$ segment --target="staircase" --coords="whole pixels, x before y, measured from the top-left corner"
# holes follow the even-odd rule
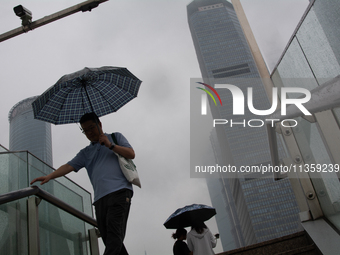
[[[316,246],[305,231],[300,232],[278,238],[237,249],[217,254],[215,255],[323,255]]]

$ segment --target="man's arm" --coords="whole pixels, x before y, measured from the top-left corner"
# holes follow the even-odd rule
[[[128,147],[118,146],[120,145],[115,145],[113,149],[111,150],[119,154],[128,159],[134,159],[135,157],[135,153],[133,149]]]
[[[135,153],[133,149],[128,147],[124,147],[119,145],[115,145],[113,149],[111,150],[113,151],[128,159],[134,159],[135,157]],[[108,138],[105,134],[101,134],[103,135],[100,135],[99,140],[100,143],[105,145],[108,149],[109,147],[110,149],[111,143]]]
[[[46,176],[42,176],[34,179],[35,180],[32,180],[30,184],[32,185],[34,183],[38,181],[41,181],[40,185],[47,183],[49,180],[57,178],[65,175],[76,169],[70,165],[66,164],[65,164],[61,166],[55,171],[54,171]]]

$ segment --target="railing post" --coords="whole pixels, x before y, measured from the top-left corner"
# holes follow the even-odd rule
[[[29,198],[28,198],[27,202],[28,226],[28,237],[29,255],[40,255],[40,248],[39,241],[40,243],[39,234],[39,225],[38,208],[39,200],[37,197],[33,196]]]
[[[40,250],[39,225],[38,206],[42,199],[55,206],[63,210],[67,213],[74,216],[83,221],[97,228],[97,223],[95,219],[69,205],[45,191],[42,190],[35,186],[31,186],[20,190],[14,191],[4,194],[0,194],[0,205],[6,204],[11,202],[31,196],[31,197],[27,199],[27,225],[28,243],[28,249],[29,255],[40,255],[41,251]],[[90,244],[90,250],[92,255],[99,255],[98,237],[100,237],[99,231],[95,228],[90,230],[88,235]],[[79,244],[79,252],[82,252],[83,245]],[[9,212],[11,216],[16,212]],[[19,233],[20,229],[16,232]],[[81,239],[80,237],[77,239]],[[88,241],[86,237],[86,241]],[[27,247],[23,248],[27,249]]]
[[[308,172],[304,171],[291,171],[289,175],[291,182],[297,201],[300,211],[300,217],[301,221],[315,220],[323,216],[323,212],[320,206],[320,203]],[[295,165],[297,167],[294,169],[301,169],[304,167],[305,163],[301,148],[303,148],[301,141],[299,145],[291,127],[285,127],[280,124],[281,133],[290,156],[291,156],[291,165]],[[307,144],[304,148],[308,148]]]
[[[99,255],[99,250],[98,239],[98,235],[97,232],[99,231],[94,228],[88,230],[90,246],[91,255]]]

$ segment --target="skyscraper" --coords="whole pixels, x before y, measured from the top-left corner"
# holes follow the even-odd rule
[[[214,86],[218,84],[235,84],[246,96],[248,87],[253,89],[253,100],[254,108],[260,110],[270,109],[270,105],[257,68],[237,17],[232,4],[224,0],[195,0],[187,6],[188,21],[198,60],[204,83]],[[208,180],[208,186],[211,196],[213,205],[220,205],[221,201],[215,200],[221,198],[215,194],[222,192],[226,207],[224,211],[220,210],[216,217],[218,228],[228,227],[235,244],[223,245],[223,239],[221,235],[222,244],[225,250],[255,243],[295,232],[299,227],[298,210],[290,184],[288,180],[283,180],[276,182],[271,178],[259,179],[259,174],[252,175],[240,175],[230,178],[223,176],[219,182],[212,185],[213,180]],[[270,154],[265,126],[254,128],[246,124],[250,119],[254,119],[254,115],[246,107],[243,115],[233,115],[233,97],[228,89],[217,89],[224,106],[215,106],[213,102],[209,100],[211,113],[214,119],[225,119],[234,125],[225,125],[214,130],[216,138],[212,140],[216,160],[220,165],[251,166],[270,163]],[[280,191],[289,194],[286,203],[286,208],[280,207],[280,199],[274,195]],[[284,156],[283,146],[279,146],[279,155]],[[225,216],[229,217],[229,223],[222,226]],[[279,221],[283,217],[285,221]],[[231,218],[236,215],[237,219]]]
[[[270,105],[264,89],[256,66],[233,7],[229,2],[221,0],[196,0],[188,5],[188,14],[189,24],[199,64],[204,82],[208,84],[213,85],[217,83],[222,84],[230,84],[237,85],[242,91],[246,96],[248,87],[252,87],[254,92],[253,99],[255,109],[269,109]],[[231,151],[233,163],[238,166],[246,164],[253,165],[268,161],[270,160],[267,142],[267,137],[265,128],[244,128],[242,124],[238,124],[233,128],[225,128],[227,139]],[[233,116],[232,111],[233,100],[231,94],[228,90],[218,90],[220,96],[223,102],[223,106],[220,106],[213,116],[220,119],[231,119],[236,123],[244,123],[244,121],[252,118],[253,116],[246,108],[245,115]]]
[[[51,124],[46,122],[41,121],[34,119],[33,110],[31,104],[37,97],[35,96],[23,100],[19,102],[13,106],[9,113],[10,133],[9,150],[14,151],[27,150],[40,159],[46,163],[51,166],[53,165],[52,152],[52,145]]]

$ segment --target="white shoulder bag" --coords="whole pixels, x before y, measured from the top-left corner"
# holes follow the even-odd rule
[[[127,159],[117,153],[114,153],[117,155],[120,166],[123,173],[128,181],[133,184],[141,188],[141,185],[137,170],[135,165],[132,160],[133,159]],[[117,145],[119,145],[116,138],[114,133],[111,134],[111,135],[113,142]]]

